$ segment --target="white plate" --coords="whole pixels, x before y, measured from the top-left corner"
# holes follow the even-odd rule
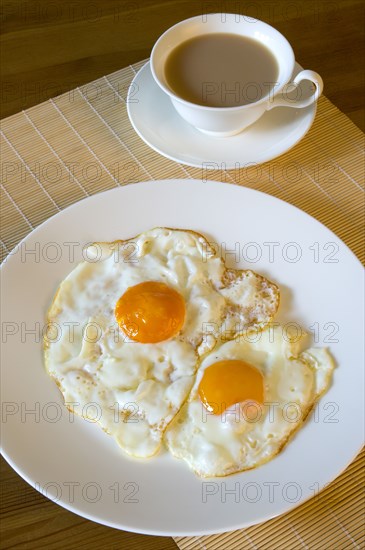
[[[201,168],[203,164],[208,169],[222,169],[241,168],[250,163],[262,163],[277,157],[290,149],[302,139],[313,123],[316,111],[316,102],[304,109],[279,107],[267,112],[254,124],[238,135],[222,138],[212,137],[202,133],[181,118],[174,108],[169,98],[154,82],[148,61],[138,73],[130,86],[127,99],[127,109],[130,120],[135,130],[145,143],[165,157],[190,166]],[[305,81],[300,86],[301,98],[312,95],[311,83]],[[293,77],[303,69],[296,63]]]
[[[24,479],[63,506],[85,517],[110,526],[143,533],[165,535],[193,535],[227,531],[261,522],[287,511],[312,496],[338,475],[355,457],[363,442],[363,377],[362,354],[363,331],[362,268],[355,256],[332,232],[302,211],[269,195],[234,185],[193,180],[166,180],[131,185],[106,192],[81,201],[53,217],[29,235],[7,260],[2,269],[2,317],[3,339],[1,385],[3,404],[2,446],[5,458]],[[257,469],[222,479],[201,481],[191,472],[185,463],[165,454],[146,461],[127,459],[111,438],[98,427],[70,414],[64,409],[59,391],[44,370],[41,345],[36,335],[24,332],[44,323],[45,313],[57,286],[80,258],[82,246],[91,241],[104,241],[128,238],[157,225],[194,229],[231,250],[236,246],[240,253],[239,267],[250,267],[276,281],[282,289],[282,321],[293,319],[317,331],[319,346],[328,344],[337,362],[333,384],[318,406],[316,413],[279,456]],[[229,254],[228,262],[234,266],[235,257]],[[72,259],[68,252],[73,249],[76,256]]]

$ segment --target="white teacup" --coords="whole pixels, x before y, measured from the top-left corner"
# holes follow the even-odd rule
[[[236,14],[215,13],[198,16],[185,20],[168,29],[156,42],[151,53],[151,69],[153,77],[159,86],[170,98],[177,112],[188,122],[202,132],[219,137],[231,136],[240,132],[258,120],[266,111],[278,106],[283,107],[301,108],[306,107],[318,99],[323,89],[323,81],[318,73],[308,70],[303,70],[291,81],[295,64],[294,53],[289,43],[283,35],[266,23]],[[275,86],[273,90],[265,90],[257,101],[240,106],[226,107],[216,107],[204,106],[187,101],[175,94],[168,85],[165,75],[165,67],[166,61],[171,51],[183,42],[191,38],[205,34],[220,33],[231,33],[257,40],[267,47],[277,60],[279,72]],[[288,96],[289,92],[294,90],[302,80],[309,80],[315,84],[315,91],[309,98],[294,100]]]

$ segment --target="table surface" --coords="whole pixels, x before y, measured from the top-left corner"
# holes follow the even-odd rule
[[[164,30],[181,19],[207,11],[221,11],[221,2],[166,1],[114,2],[110,0],[92,3],[82,1],[69,3],[55,0],[50,4],[46,0],[18,2],[11,0],[3,4],[2,71],[2,117],[12,114],[148,56],[153,43]],[[325,80],[325,95],[363,130],[364,124],[363,81],[362,71],[363,1],[353,0],[344,3],[311,1],[281,2],[257,1],[249,4],[247,11],[238,10],[239,2],[225,2],[226,11],[238,11],[264,20],[278,28],[292,43],[299,63],[305,67],[318,71]],[[177,546],[171,538],[152,537],[114,530],[85,520],[56,505],[35,491],[26,483],[2,459],[1,463],[3,520],[2,525],[3,548],[63,548],[66,544],[71,548],[173,549]]]
[[[297,0],[293,3],[286,0],[257,0],[250,2],[207,0],[133,0],[129,1],[105,0],[97,2],[53,0],[50,4],[49,0],[3,0],[2,20],[3,30],[1,59],[2,71],[1,118],[12,114],[147,57],[155,41],[162,32],[180,20],[206,12],[220,12],[224,3],[224,11],[242,13],[268,22],[284,34],[293,46],[298,61],[303,67],[318,71],[325,82],[325,95],[363,130],[365,126],[364,117],[364,79],[363,75],[364,11],[363,0],[332,1],[324,0]]]

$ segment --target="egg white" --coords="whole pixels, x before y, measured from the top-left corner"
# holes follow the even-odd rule
[[[204,358],[199,368],[194,385],[188,400],[165,432],[165,438],[169,449],[176,457],[184,459],[197,474],[204,477],[224,476],[237,472],[253,468],[271,459],[278,454],[290,438],[303,423],[317,399],[328,387],[334,367],[334,362],[327,350],[312,348],[300,353],[304,336],[294,342],[290,340],[281,326],[267,328],[261,332],[250,336],[246,334],[240,338],[224,343]],[[201,402],[198,392],[199,385],[205,370],[217,361],[239,359],[247,362],[259,369],[264,376],[264,404],[261,408],[256,405],[250,412],[243,404],[237,404],[224,411],[224,406],[219,405],[223,411],[219,414],[210,414]]]
[[[133,239],[91,245],[86,254],[88,261],[81,262],[60,285],[48,314],[48,322],[51,328],[45,343],[45,358],[47,371],[56,381],[70,410],[86,418],[96,418],[104,430],[111,434],[125,451],[133,456],[144,457],[152,456],[160,449],[163,433],[186,399],[193,384],[199,358],[214,348],[223,329],[231,339],[241,328],[266,326],[278,309],[279,293],[276,285],[250,271],[227,270],[222,259],[211,249],[204,237],[190,231],[156,228]],[[146,281],[164,282],[182,295],[186,305],[186,316],[183,328],[175,338],[154,344],[144,344],[128,340],[116,323],[114,312],[116,303],[128,288]],[[48,337],[56,326],[58,338]]]

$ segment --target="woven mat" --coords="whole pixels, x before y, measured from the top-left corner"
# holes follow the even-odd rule
[[[364,261],[363,231],[364,223],[364,145],[362,132],[324,96],[320,98],[314,125],[302,141],[285,155],[261,166],[229,171],[221,170],[208,172],[184,166],[164,158],[146,146],[133,130],[128,119],[125,102],[128,85],[144,61],[95,81],[2,121],[1,252],[2,260],[12,248],[35,227],[59,211],[87,196],[118,186],[145,180],[171,178],[203,178],[231,182],[263,191],[295,205],[321,221],[333,231]],[[312,549],[333,548],[364,548],[363,493],[364,479],[363,474],[364,456],[363,452],[339,478],[317,496],[284,516],[244,530],[214,536],[175,538],[180,549],[232,549],[255,548],[262,550],[308,548]]]

